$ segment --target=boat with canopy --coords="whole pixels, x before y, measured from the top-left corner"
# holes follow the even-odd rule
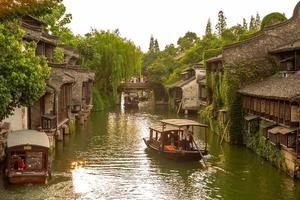
[[[19,131],[12,132],[8,134],[7,143],[7,153],[6,166],[5,173],[8,179],[9,183],[15,184],[32,183],[46,183],[48,178],[50,174],[50,164],[48,160],[49,145],[49,141],[48,137],[46,133],[33,130],[25,130]]]
[[[187,160],[196,161],[201,160],[204,156],[208,154],[207,145],[207,133],[206,131],[207,125],[191,120],[185,119],[165,119],[160,121],[160,123],[150,127],[150,134],[149,138],[143,138],[144,141],[148,148],[157,152],[162,156],[170,159],[177,160]],[[197,144],[194,139],[194,127],[205,127],[205,144],[203,148],[199,148]]]

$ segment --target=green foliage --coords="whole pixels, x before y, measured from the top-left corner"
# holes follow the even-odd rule
[[[154,53],[159,52],[160,51],[158,41],[159,40],[155,39],[154,38],[151,34],[149,48],[149,52]]]
[[[243,117],[242,108],[241,97],[237,92],[239,88],[240,78],[238,75],[230,74],[226,73],[225,75],[226,95],[225,103],[228,110],[228,116],[231,121],[229,126],[230,140],[231,143],[240,144],[242,141],[242,115]]]
[[[203,52],[203,59],[206,60],[210,58],[215,57],[221,54],[222,53],[222,49],[220,48],[216,49],[212,49],[206,50]]]
[[[35,56],[35,49],[36,45],[33,43],[25,43],[21,40],[24,33],[21,29],[18,21],[11,21],[9,22],[0,23],[0,95],[0,121],[12,113],[15,107],[24,106],[30,106],[42,96],[45,90],[46,83],[45,82],[49,72],[49,69],[47,65],[46,59]]]
[[[71,119],[69,122],[69,129],[71,134],[74,134],[76,131],[76,124],[74,119]]]
[[[241,97],[237,92],[240,88],[241,84],[250,83],[254,81],[258,80],[263,77],[270,75],[275,72],[277,67],[274,68],[274,62],[271,60],[267,61],[269,62],[256,60],[257,61],[246,61],[240,60],[233,63],[229,66],[225,66],[225,72],[224,79],[226,88],[225,89],[225,100],[224,102],[228,112],[228,116],[230,120],[230,122],[228,130],[230,134],[230,141],[233,143],[242,143],[242,118],[243,118]]]
[[[134,75],[140,75],[142,53],[132,42],[120,37],[116,32],[102,31],[101,32],[94,30],[83,39],[81,41],[78,46],[78,49],[83,61],[83,65],[95,70],[96,70],[95,86],[98,90],[103,91],[106,95],[110,95],[116,98],[117,90],[122,80],[124,81],[130,78]]]
[[[194,45],[193,47],[184,52],[183,57],[181,59],[181,63],[184,64],[189,65],[187,64],[200,63],[198,62],[202,61],[203,57],[203,47],[200,45]]]
[[[261,23],[261,30],[265,28],[264,27],[278,23],[282,22],[287,20],[287,19],[284,14],[278,13],[279,12],[274,12],[269,14],[264,17]]]
[[[154,81],[166,85],[173,83],[179,79],[179,74],[183,68],[187,67],[193,64],[202,62],[209,58],[216,56],[222,53],[221,48],[225,45],[237,42],[249,38],[252,34],[256,32],[257,29],[249,31],[247,23],[245,19],[243,21],[243,26],[238,24],[227,29],[226,18],[221,10],[218,16],[218,21],[217,28],[220,35],[212,34],[210,18],[208,21],[206,28],[206,34],[201,38],[197,37],[196,33],[191,32],[187,32],[184,36],[179,38],[177,43],[178,47],[177,48],[172,44],[166,46],[165,50],[161,51],[155,51],[154,49],[155,39],[151,36],[149,50],[144,56],[142,66],[142,73],[150,78],[150,81]],[[258,14],[254,20],[254,24],[260,24],[260,18]]]
[[[169,85],[173,83],[175,83],[175,82],[180,80],[180,73],[189,66],[185,65],[182,65],[182,66],[177,68],[168,76],[163,77],[162,80],[164,85]]]
[[[48,26],[53,35],[57,36],[60,38],[60,42],[69,46],[73,48],[77,48],[77,46],[81,39],[81,36],[75,36],[70,29],[65,26],[70,23],[72,19],[72,15],[68,13],[66,13],[66,8],[63,3],[57,3],[53,8],[50,13],[48,13],[40,17]]]
[[[286,169],[286,165],[285,162],[284,157],[279,148],[273,145],[269,142],[267,141],[263,135],[263,131],[260,127],[257,131],[258,132],[254,134],[250,132],[250,129],[244,131],[245,138],[245,142],[246,146],[254,151],[259,155],[265,158],[270,161],[276,166],[284,170]],[[260,123],[261,128],[264,122],[263,119]]]
[[[2,0],[0,4],[1,4],[0,9],[0,19],[3,20],[12,19],[20,17],[27,14],[38,16],[44,15],[51,12],[51,10],[62,0],[6,0],[4,1]]]
[[[243,18],[243,27],[246,31],[248,29],[248,25],[246,20],[247,19]]]
[[[175,74],[174,70],[176,69],[180,66],[180,64],[176,58],[177,52],[177,47],[176,49],[172,43],[171,45],[167,45],[164,51],[155,52],[151,52],[149,51],[148,53],[144,55],[142,65],[142,73],[147,76],[148,80],[151,82],[160,84],[164,83],[165,84],[173,83],[171,82],[178,80],[178,69]]]
[[[101,111],[111,106],[113,101],[112,99],[108,97],[109,96],[99,91],[98,89],[94,88],[92,89],[93,101],[93,111]]]
[[[55,63],[63,63],[64,61],[64,51],[60,48],[55,48],[53,52],[53,58]]]
[[[178,46],[179,46],[179,50],[183,52],[184,51],[192,47],[196,42],[198,38],[197,37],[196,33],[188,31],[184,36],[179,38],[177,42]]]
[[[218,21],[216,27],[217,33],[218,35],[222,35],[222,34],[227,27],[226,18],[223,11],[221,11],[223,10],[219,11],[218,16]]]
[[[160,51],[159,44],[157,39],[155,39],[154,44],[154,50],[155,52],[159,52]]]
[[[208,20],[205,31],[205,35],[209,36],[212,35],[212,26],[211,21],[209,18]]]

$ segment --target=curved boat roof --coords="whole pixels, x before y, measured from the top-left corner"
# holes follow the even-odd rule
[[[40,146],[48,148],[50,147],[49,143],[49,139],[47,135],[43,132],[41,132],[34,130],[24,130],[20,131],[15,131],[8,134],[7,141],[7,146],[8,148],[18,146],[25,145],[29,145]]]
[[[164,127],[160,124],[157,124],[152,126],[151,125],[150,129],[160,132],[165,132],[174,131],[178,131],[178,127],[174,126],[168,125],[163,128]]]
[[[160,122],[164,124],[168,124],[172,126],[178,127],[181,128],[179,127],[189,126],[193,126],[208,127],[206,124],[202,124],[198,122],[192,120],[184,119],[163,119],[165,120],[160,120]]]

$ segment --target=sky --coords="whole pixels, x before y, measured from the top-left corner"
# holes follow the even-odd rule
[[[75,34],[83,35],[88,32],[93,28],[100,30],[112,30],[119,29],[121,36],[131,40],[144,51],[148,51],[150,36],[153,35],[158,41],[161,49],[164,49],[165,45],[173,43],[176,44],[179,37],[183,36],[188,31],[196,32],[199,37],[204,34],[207,21],[210,17],[214,29],[217,19],[217,14],[222,9],[226,17],[228,26],[234,25],[242,22],[243,17],[249,22],[251,15],[260,14],[261,18],[266,15],[272,12],[277,12],[284,13],[289,18],[291,17],[294,9],[299,0],[64,0],[67,12],[73,14],[73,19],[69,27]]]

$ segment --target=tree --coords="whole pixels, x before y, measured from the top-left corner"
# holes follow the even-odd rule
[[[259,13],[256,14],[255,23],[255,30],[258,31],[260,30],[261,25],[261,21]]]
[[[154,50],[155,52],[159,52],[160,51],[159,44],[157,39],[155,39],[154,44]]]
[[[35,51],[36,45],[33,43],[29,43],[23,42],[22,38],[24,33],[19,26],[20,22],[13,20],[15,21],[8,21],[0,23],[0,103],[0,121],[12,114],[15,107],[24,106],[30,106],[44,94],[46,83],[46,81],[49,71],[47,64],[46,58],[42,58],[35,55]]]
[[[148,51],[151,52],[155,52],[155,41],[153,35],[151,35],[150,40],[149,47]]]
[[[182,51],[186,50],[190,48],[196,43],[197,39],[198,38],[196,33],[188,31],[184,36],[179,38],[177,42],[177,44],[178,44],[181,51]]]
[[[226,18],[224,15],[224,13],[221,9],[221,11],[219,11],[218,16],[218,22],[216,26],[216,29],[219,36],[221,36],[221,35],[226,28],[227,27]]]
[[[50,12],[40,17],[48,26],[53,35],[57,36],[60,38],[60,42],[69,46],[73,48],[76,48],[81,38],[80,36],[75,36],[70,29],[65,26],[70,23],[72,19],[72,15],[67,13],[66,12],[66,8],[63,3],[57,3]]]
[[[264,17],[261,23],[261,29],[264,29],[264,27],[275,24],[282,22],[287,20],[287,19],[284,14],[278,13],[279,12],[274,12],[269,14]]]
[[[209,17],[206,27],[205,34],[207,36],[213,35],[212,34],[212,27],[211,22]]]
[[[247,22],[245,18],[243,18],[243,28],[246,30],[248,30],[248,26]]]
[[[17,18],[23,15],[28,14],[34,15],[36,16],[40,16],[45,14],[51,12],[51,11],[55,5],[56,5],[63,0],[5,0],[0,2],[0,17],[3,21],[3,19],[8,19]]]
[[[256,25],[255,22],[256,24],[255,19],[252,14],[250,19],[249,30],[251,31],[255,31],[256,29]]]
[[[93,31],[80,41],[78,46],[79,52],[82,57],[83,61],[83,65],[95,70],[96,72],[95,82],[95,86],[98,91],[103,91],[106,95],[116,97],[117,89],[122,81],[128,80],[130,78],[134,75],[139,75],[141,69],[142,53],[140,49],[135,46],[132,42],[122,38],[114,32],[93,30]]]
[[[174,44],[169,44],[171,45],[166,45],[164,51],[163,52],[165,55],[169,55],[175,57],[177,55],[177,51],[178,51],[176,47],[175,48]]]

